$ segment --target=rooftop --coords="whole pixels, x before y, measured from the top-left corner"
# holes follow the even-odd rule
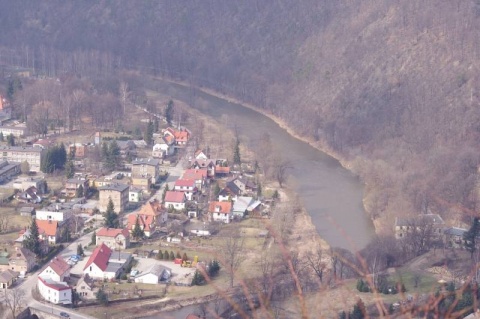
[[[98,230],[97,230],[96,234],[97,236],[110,237],[116,237],[120,234],[122,234],[126,237],[129,237],[129,233],[128,230],[124,229],[119,229],[103,227]]]
[[[132,161],[132,165],[147,165],[156,166],[160,165],[160,161],[158,159],[154,159],[148,158],[149,159],[143,158],[139,159],[136,159]]]
[[[179,203],[183,203],[184,201],[185,196],[184,192],[174,191],[167,191],[165,197],[164,202],[170,202]]]
[[[116,183],[114,183],[106,186],[99,187],[98,190],[117,191],[122,192],[129,189],[129,185]]]

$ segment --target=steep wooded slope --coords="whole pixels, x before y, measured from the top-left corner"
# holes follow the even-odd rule
[[[480,127],[478,76],[480,49],[480,5],[474,0],[378,1],[328,1],[215,1],[149,2],[127,1],[70,2],[58,1],[36,1],[24,2],[0,0],[0,45],[15,49],[17,60],[25,65],[26,51],[35,57],[36,65],[53,74],[81,69],[79,56],[88,52],[107,52],[111,55],[98,55],[96,65],[109,64],[110,68],[137,67],[194,82],[253,103],[283,118],[301,133],[329,147],[345,159],[367,183],[367,204],[374,215],[391,216],[400,212],[417,212],[433,209],[451,215],[450,207],[438,205],[438,198],[475,208],[477,198],[475,189],[476,175],[479,158],[478,142]]]

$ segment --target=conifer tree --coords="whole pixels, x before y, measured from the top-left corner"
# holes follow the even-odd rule
[[[132,231],[132,237],[137,240],[143,238],[145,235],[144,231],[141,227],[140,224],[139,217],[137,214],[135,225],[133,230]]]
[[[107,209],[104,215],[105,220],[104,225],[105,227],[110,228],[117,228],[119,224],[118,215],[115,211],[114,208],[114,204],[111,198],[110,197],[107,207]]]
[[[33,218],[30,227],[30,235],[26,238],[25,239],[23,243],[24,247],[28,249],[34,253],[37,257],[41,257],[41,246],[39,236],[39,231],[35,218]]]
[[[464,234],[465,248],[471,255],[471,259],[473,259],[474,254],[477,248],[476,245],[478,235],[479,237],[480,231],[480,221],[478,217],[475,217],[469,230],[465,233]]]

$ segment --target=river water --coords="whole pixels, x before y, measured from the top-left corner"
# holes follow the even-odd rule
[[[187,103],[204,114],[223,121],[227,119],[236,125],[239,131],[242,142],[253,144],[257,143],[261,136],[266,132],[270,135],[271,141],[278,149],[282,150],[282,157],[291,162],[293,167],[288,178],[288,183],[298,195],[310,215],[319,235],[332,246],[356,250],[363,248],[371,239],[374,233],[373,225],[363,208],[362,202],[363,194],[363,186],[359,179],[349,171],[342,167],[336,159],[293,137],[271,119],[255,111],[243,106],[198,90],[193,90],[188,87],[166,81],[156,80],[153,88],[164,94]],[[174,318],[184,318],[191,309],[184,309],[168,314]]]

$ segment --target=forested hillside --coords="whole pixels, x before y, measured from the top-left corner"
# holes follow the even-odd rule
[[[455,215],[447,202],[475,209],[477,194],[475,186],[479,157],[480,109],[479,104],[480,4],[475,0],[375,1],[371,0],[235,1],[106,1],[85,2],[0,0],[0,61],[37,69],[49,75],[106,73],[123,68],[140,68],[144,71],[190,81],[254,104],[286,120],[291,127],[338,154],[367,184],[367,204],[374,217],[381,216],[388,222],[395,214],[418,213],[429,209],[450,217],[464,219],[465,214]]]

